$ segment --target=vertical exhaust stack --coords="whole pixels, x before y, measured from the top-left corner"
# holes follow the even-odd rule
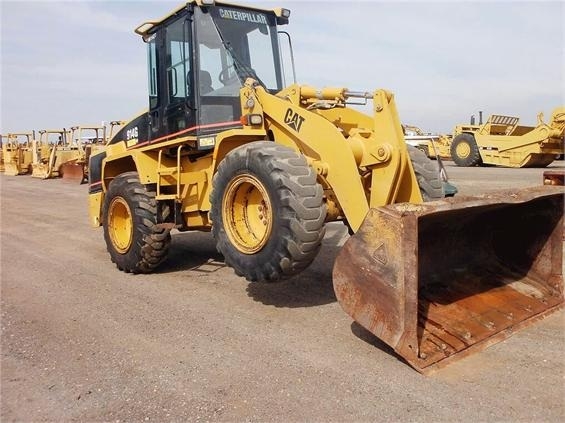
[[[474,197],[463,197],[417,205],[406,203],[371,209],[359,231],[347,241],[337,257],[333,274],[335,292],[340,305],[357,322],[390,346],[416,370],[425,373],[493,344],[563,306],[563,208],[564,194],[562,188],[546,186]]]

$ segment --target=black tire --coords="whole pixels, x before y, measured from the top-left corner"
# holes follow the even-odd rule
[[[298,154],[292,149],[267,141],[260,141],[247,144],[231,151],[221,162],[213,179],[213,187],[210,199],[211,207],[212,232],[219,252],[224,256],[226,264],[232,267],[239,276],[243,276],[249,281],[272,282],[290,277],[305,269],[318,254],[325,231],[326,206],[323,201],[323,189],[316,179],[316,173],[308,164],[304,156]]]
[[[408,146],[408,151],[421,193],[424,201],[431,201],[445,197],[442,179],[441,181],[437,163],[431,160],[419,149],[412,146]]]
[[[472,134],[464,133],[455,136],[450,147],[450,151],[452,159],[458,166],[465,167],[470,167],[482,164],[482,161],[479,150],[474,137]]]
[[[155,199],[155,193],[150,191],[140,183],[137,172],[127,172],[116,177],[111,183],[104,199],[103,212],[103,218],[104,236],[109,254],[112,260],[120,270],[130,273],[150,273],[164,261],[167,255],[171,239],[169,230],[156,227],[157,215],[157,203]]]

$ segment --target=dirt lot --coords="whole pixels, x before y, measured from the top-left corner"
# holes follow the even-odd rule
[[[331,285],[332,262],[346,235],[343,225],[330,224],[321,254],[307,271],[287,282],[273,285],[248,284],[223,265],[209,234],[187,233],[174,236],[171,256],[157,274],[135,276],[119,272],[109,260],[100,229],[91,229],[87,219],[87,187],[56,180],[41,181],[27,176],[13,177],[1,175],[1,421],[325,421],[501,421],[556,422],[565,420],[565,323],[563,311],[478,354],[458,362],[426,378],[399,360],[388,348],[354,324],[336,302]],[[457,168],[448,163],[448,173],[464,195],[501,188],[540,185],[542,169]],[[551,166],[564,167],[562,161]]]

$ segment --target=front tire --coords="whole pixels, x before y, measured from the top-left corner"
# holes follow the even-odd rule
[[[236,273],[250,281],[272,282],[292,276],[305,269],[318,254],[325,231],[326,206],[323,202],[323,190],[316,180],[316,174],[304,157],[291,149],[268,141],[260,141],[244,145],[230,152],[221,162],[213,180],[213,187],[210,199],[211,205],[212,232],[219,252],[223,254],[225,261]]]
[[[456,136],[453,140],[450,149],[452,159],[458,166],[465,167],[470,167],[482,164],[480,153],[473,134],[463,133]]]
[[[156,228],[157,218],[157,203],[155,199],[155,193],[150,191],[140,183],[137,172],[127,172],[116,177],[111,183],[104,199],[103,214],[104,237],[112,260],[120,270],[130,273],[150,273],[164,261],[168,252],[171,239],[169,229]]]

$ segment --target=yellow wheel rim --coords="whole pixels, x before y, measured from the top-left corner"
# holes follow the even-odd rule
[[[261,250],[267,242],[271,234],[273,223],[273,212],[270,200],[265,187],[258,179],[251,175],[245,174],[238,176],[231,181],[227,188],[222,202],[223,222],[226,233],[232,244],[241,252],[245,254],[253,254]]]
[[[133,240],[133,229],[132,216],[130,208],[126,201],[120,197],[115,197],[112,201],[109,207],[108,222],[108,227],[110,238],[115,249],[121,254],[125,254],[129,249]]]
[[[456,152],[458,157],[462,158],[466,158],[470,156],[471,150],[469,144],[465,142],[460,142],[456,147]]]

